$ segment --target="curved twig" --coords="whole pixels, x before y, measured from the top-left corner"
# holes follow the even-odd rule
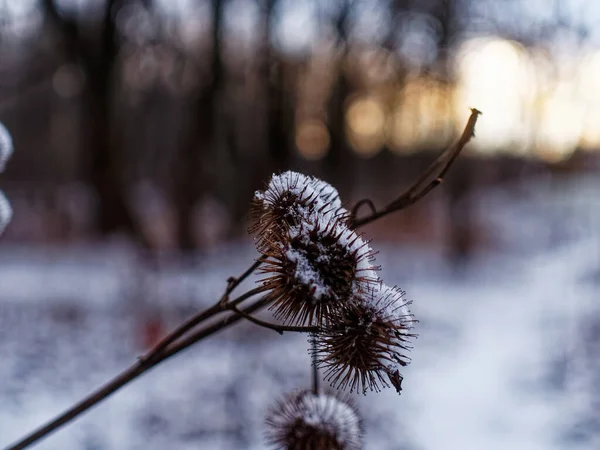
[[[362,218],[358,218],[356,214],[361,205],[367,203],[365,198],[358,202],[352,210],[351,223],[354,229],[372,222],[384,216],[394,212],[399,211],[417,202],[442,183],[446,174],[462,150],[475,134],[475,126],[479,115],[483,113],[472,107],[471,114],[463,131],[458,141],[446,150],[421,174],[417,180],[395,199],[378,212],[374,207],[371,214]]]
[[[239,309],[233,304],[229,304],[226,306],[237,314],[238,314],[257,325],[265,328],[270,329],[275,331],[281,335],[285,332],[297,332],[314,333],[319,331],[318,327],[305,326],[307,327],[299,326],[288,326],[264,321],[255,317],[250,314],[243,311]]]

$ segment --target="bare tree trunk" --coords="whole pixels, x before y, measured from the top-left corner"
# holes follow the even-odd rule
[[[209,190],[215,184],[218,174],[213,173],[217,170],[216,163],[216,128],[218,124],[218,108],[223,86],[224,70],[222,58],[222,37],[223,9],[224,5],[222,0],[212,0],[212,9],[213,27],[211,65],[211,82],[199,92],[192,105],[192,117],[189,125],[188,138],[181,148],[180,155],[176,160],[174,173],[176,173],[175,188],[178,222],[178,238],[180,250],[193,250],[196,246],[195,233],[193,220],[194,209],[202,195]]]
[[[94,187],[97,198],[97,230],[102,236],[119,231],[125,231],[132,234],[135,238],[145,243],[144,237],[138,230],[125,201],[126,189],[123,179],[124,166],[117,147],[113,141],[111,122],[111,109],[112,79],[119,50],[117,44],[117,32],[115,26],[115,15],[122,2],[117,0],[107,0],[101,24],[100,38],[97,43],[85,36],[79,23],[59,11],[55,0],[44,0],[45,12],[60,31],[67,58],[71,61],[80,65],[85,74],[87,82],[87,89],[83,97],[87,120],[84,142],[84,151],[82,157],[82,177]]]
[[[331,183],[338,186],[341,191],[346,191],[352,186],[353,181],[347,177],[347,173],[353,173],[353,161],[354,155],[348,151],[345,123],[345,103],[350,93],[349,81],[345,73],[345,69],[348,41],[347,30],[350,7],[349,1],[345,0],[335,24],[338,37],[338,45],[343,47],[338,65],[338,71],[337,78],[333,85],[329,101],[329,107],[330,150],[325,160],[328,179]]]

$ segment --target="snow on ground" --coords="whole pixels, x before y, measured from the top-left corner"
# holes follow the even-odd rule
[[[478,196],[478,214],[494,230],[504,250],[477,254],[459,277],[434,253],[374,241],[385,281],[405,288],[419,322],[411,363],[406,369],[402,396],[392,390],[356,397],[366,422],[367,449],[464,450],[597,449],[600,445],[599,401],[600,367],[597,356],[600,343],[600,319],[597,302],[600,274],[600,201],[594,198],[599,183],[591,181],[556,186],[537,181],[514,192],[499,190]],[[0,445],[11,443],[129,365],[143,351],[138,334],[147,312],[156,308],[172,327],[181,317],[219,297],[228,275],[239,273],[256,257],[249,245],[232,245],[221,253],[197,258],[192,269],[165,263],[158,270],[142,269],[133,253],[122,248],[42,251],[4,247],[0,256]],[[246,322],[206,341],[158,367],[126,387],[80,419],[46,439],[36,449],[263,449],[264,411],[281,393],[310,385],[310,369],[305,336],[279,335]]]

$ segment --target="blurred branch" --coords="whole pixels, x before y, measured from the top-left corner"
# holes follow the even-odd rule
[[[40,77],[33,80],[25,80],[28,82],[22,86],[17,85],[15,90],[7,97],[3,97],[0,103],[0,115],[6,111],[16,107],[32,96],[38,95],[44,91],[52,89],[53,78],[53,74],[43,73]]]
[[[352,227],[355,228],[365,225],[391,213],[402,210],[415,203],[424,197],[443,182],[446,174],[462,150],[475,134],[475,127],[478,117],[482,113],[473,107],[471,113],[464,130],[459,140],[440,155],[419,177],[409,188],[378,212],[370,199],[359,200],[353,208],[351,212],[351,219]],[[362,218],[358,218],[359,209],[365,204],[370,206],[371,212],[369,215]]]

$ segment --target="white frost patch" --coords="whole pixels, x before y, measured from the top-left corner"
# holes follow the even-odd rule
[[[414,320],[409,308],[410,302],[404,300],[405,292],[400,289],[396,286],[389,286],[380,281],[373,289],[370,295],[364,296],[365,301],[383,318],[387,318],[399,324],[404,324],[408,327],[400,331],[408,332]]]
[[[12,138],[6,127],[0,122],[0,172],[4,171],[7,162],[10,158],[13,152],[13,143]]]
[[[311,221],[317,218],[321,221],[328,221],[345,214],[347,212],[342,206],[341,200],[338,192],[333,186],[317,178],[292,171],[287,171],[277,175],[273,175],[265,191],[256,191],[255,195],[255,199],[263,202],[263,207],[268,208],[274,199],[281,197],[286,191],[296,196],[299,202],[306,202],[311,204],[313,208],[299,208],[298,211],[301,215],[303,220],[307,221]]]
[[[303,253],[294,249],[290,249],[286,252],[286,256],[289,261],[295,263],[296,268],[295,277],[299,283],[309,287],[314,290],[312,297],[314,300],[319,301],[322,297],[331,295],[331,288],[327,286],[318,271],[313,266]]]
[[[364,291],[365,282],[377,282],[379,279],[372,264],[373,249],[357,233],[350,229],[342,222],[326,223],[304,223],[300,226],[292,227],[289,232],[290,238],[302,241],[305,246],[315,246],[320,251],[316,263],[320,265],[335,264],[330,253],[330,249],[319,242],[311,242],[311,236],[314,232],[321,233],[337,237],[337,241],[356,262],[356,274],[352,287],[353,293],[358,294]],[[327,286],[325,281],[313,263],[305,256],[304,252],[294,248],[289,248],[285,253],[286,258],[296,265],[295,276],[298,282],[314,290],[313,299],[318,301],[325,296],[335,296],[331,286]]]
[[[12,209],[9,202],[0,190],[0,234],[2,234],[12,217]]]

